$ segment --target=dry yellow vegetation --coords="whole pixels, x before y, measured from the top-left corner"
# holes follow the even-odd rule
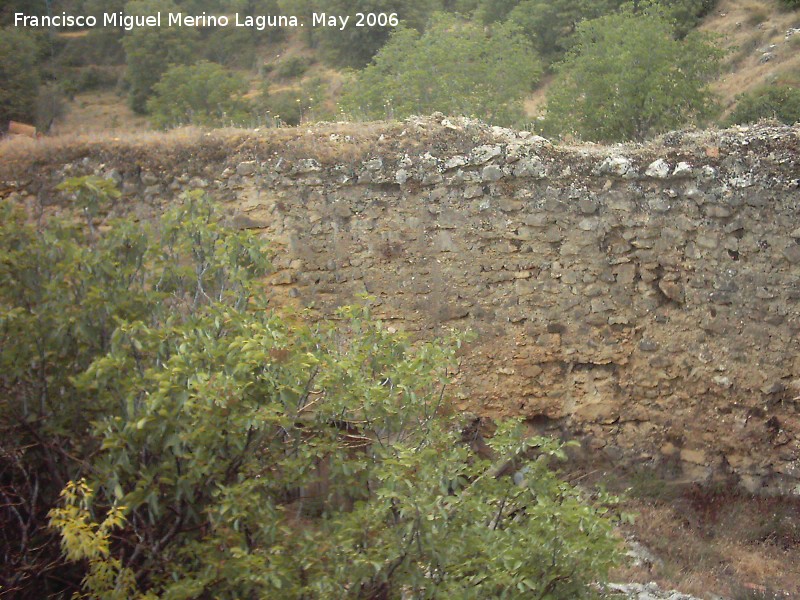
[[[781,83],[800,85],[800,11],[786,11],[777,0],[721,0],[714,11],[709,15],[700,29],[721,36],[721,44],[731,51],[725,63],[726,70],[712,86],[720,98],[724,117],[731,112],[737,95],[751,91],[765,85]]]

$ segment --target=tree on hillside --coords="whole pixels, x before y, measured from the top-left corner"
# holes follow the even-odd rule
[[[100,20],[102,19],[102,15],[105,11],[109,13],[116,12],[120,12],[125,10],[125,6],[128,0],[84,0],[83,10],[88,14],[94,15]]]
[[[548,64],[561,59],[572,46],[577,25],[582,22],[615,13],[626,0],[481,0],[475,12],[475,17],[487,24],[505,22],[517,26],[527,36],[542,59]],[[678,37],[684,37],[713,6],[717,0],[645,0],[630,5],[637,12],[656,10],[675,24]]]
[[[613,12],[622,4],[622,0],[523,0],[508,14],[508,21],[516,25],[531,41],[539,55],[547,62],[559,59],[572,44],[576,27],[581,21],[593,19]]]
[[[194,63],[197,58],[197,33],[194,28],[174,27],[164,27],[159,28],[141,27],[126,33],[123,40],[126,55],[127,71],[126,79],[129,85],[129,103],[135,112],[145,113],[147,100],[152,93],[154,86],[170,66]],[[126,13],[138,15],[152,15],[160,11],[177,13],[178,9],[172,0],[134,0],[126,3]]]
[[[605,141],[639,140],[670,129],[704,121],[714,112],[716,104],[708,85],[709,80],[718,70],[723,51],[698,34],[691,34],[682,40],[675,40],[672,24],[654,11],[636,15],[628,9],[620,13],[581,23],[577,29],[575,45],[557,69],[557,77],[548,96],[546,126],[547,133],[563,134],[574,133],[586,140]]]
[[[47,5],[44,1],[38,2],[31,2],[31,0],[4,0],[0,5],[0,27],[10,26],[14,25],[14,14],[20,12],[33,16],[40,16],[46,13]]]
[[[205,126],[221,126],[245,120],[249,113],[249,105],[243,96],[249,90],[249,84],[244,77],[217,64],[203,61],[194,65],[186,66],[174,66],[167,71],[153,88],[153,96],[147,101],[147,108],[153,122],[158,127],[167,128],[190,123]]]
[[[270,92],[269,85],[265,82],[262,87],[260,94],[254,98],[255,109],[260,118],[264,118],[268,123],[294,126],[299,125],[302,121],[315,120],[333,120],[320,106],[325,94],[323,81],[318,78],[311,78],[298,87],[285,88],[275,92]]]
[[[327,27],[312,29],[306,26],[312,46],[320,46],[322,58],[331,65],[342,67],[363,68],[386,42],[398,22],[422,32],[430,14],[442,8],[441,0],[278,0],[281,8],[286,14],[304,15],[309,20],[312,12],[323,12],[329,15],[350,15],[350,22],[344,30],[334,27]],[[356,13],[389,16],[393,14],[397,17],[390,22],[363,23],[356,27]]]
[[[710,13],[717,4],[719,0],[660,0],[654,4],[667,19],[673,21],[675,28],[675,34],[677,38],[682,38],[686,35],[699,24],[703,17]]]
[[[37,46],[30,36],[20,30],[12,28],[0,29],[0,129],[4,131],[9,120],[18,120],[31,123],[35,115],[37,94],[39,86],[39,77],[37,69]]]
[[[483,23],[488,25],[494,23],[504,21],[515,7],[520,4],[520,0],[478,0],[477,6],[475,12],[475,16]]]
[[[524,0],[515,2],[505,17],[506,21],[520,27],[521,31],[530,39],[538,53],[547,64],[560,60],[574,43],[574,34],[579,23],[614,13],[624,4],[625,0]],[[674,24],[676,37],[683,37],[697,25],[702,17],[706,15],[718,0],[648,0],[631,4],[636,13],[647,11],[657,11]]]
[[[480,0],[442,0],[442,10],[462,15],[463,16],[468,16],[472,15],[480,3]]]
[[[510,29],[499,25],[489,36],[482,26],[440,14],[422,35],[411,29],[402,28],[395,33],[370,66],[363,70],[342,98],[341,105],[346,112],[371,118],[402,118],[411,114],[423,114],[438,111],[448,114],[477,116],[497,124],[513,124],[522,117],[521,100],[541,75],[539,63],[527,40]]]

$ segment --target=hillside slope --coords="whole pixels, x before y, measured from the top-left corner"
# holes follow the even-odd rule
[[[728,50],[723,71],[711,87],[719,96],[722,110],[718,121],[722,121],[730,114],[738,95],[773,83],[800,85],[800,11],[785,11],[778,0],[721,0],[716,8],[708,15],[700,26],[700,30],[719,36],[719,43]],[[317,108],[302,115],[305,123],[337,117],[337,100],[346,81],[346,74],[325,66],[315,50],[307,48],[299,34],[291,33],[285,40],[267,44],[259,50],[257,62],[272,94],[292,93],[302,94],[303,86],[314,85],[321,98]],[[127,106],[124,94],[107,90],[78,94],[69,103],[69,112],[54,126],[53,135],[66,135],[79,133],[139,131],[150,128],[146,118],[134,114]],[[534,118],[542,113],[552,77],[545,77],[524,103],[527,116]],[[302,64],[298,75],[281,76],[281,68],[292,61]],[[253,72],[247,74],[252,82],[251,98],[256,98],[261,87],[261,79]]]
[[[779,83],[800,86],[800,11],[786,11],[777,0],[721,0],[715,10],[707,16],[700,30],[721,36],[721,44],[729,50],[724,71],[712,87],[719,95],[723,109],[723,118],[731,111],[737,95],[751,91],[762,86]]]

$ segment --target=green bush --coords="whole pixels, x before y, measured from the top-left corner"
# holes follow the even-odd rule
[[[37,46],[31,37],[22,31],[12,28],[0,29],[0,129],[0,131],[5,131],[8,121],[13,120],[31,122],[35,116],[35,104],[40,81],[37,66]]]
[[[385,44],[394,29],[394,24],[381,24],[356,26],[356,13],[394,15],[404,26],[421,31],[425,28],[431,14],[441,9],[442,4],[441,0],[280,0],[279,4],[287,14],[310,15],[313,11],[324,12],[330,15],[352,15],[348,26],[342,30],[337,27],[305,28],[311,36],[310,42],[315,46],[319,45],[323,59],[328,63],[338,67],[363,68]]]
[[[657,7],[667,19],[673,22],[676,36],[680,39],[684,37],[699,24],[703,17],[709,14],[717,4],[719,0],[661,0],[656,3]]]
[[[370,118],[403,118],[412,114],[427,114],[437,111],[452,115],[476,116],[498,125],[515,125],[522,119],[522,98],[531,90],[541,73],[540,65],[527,40],[510,28],[498,25],[489,36],[482,26],[442,14],[434,18],[424,34],[405,28],[398,29],[370,66],[359,73],[355,82],[348,87],[341,99],[341,107],[348,114]]]
[[[520,0],[476,0],[475,17],[484,24],[489,25],[495,23],[504,21],[509,15],[521,2]]]
[[[99,449],[102,436],[94,435],[94,421],[117,413],[120,407],[101,405],[97,398],[91,400],[75,387],[74,377],[85,371],[93,361],[111,350],[115,329],[123,322],[161,323],[182,322],[191,312],[212,301],[235,305],[243,299],[242,288],[247,278],[265,271],[265,260],[245,235],[223,230],[195,198],[164,218],[158,232],[132,221],[112,222],[101,236],[95,222],[108,212],[119,195],[111,182],[93,177],[67,181],[62,190],[71,196],[76,212],[84,215],[85,225],[56,220],[39,230],[8,202],[0,204],[0,453],[0,472],[3,478],[2,511],[18,507],[17,518],[0,520],[0,537],[3,541],[4,560],[0,562],[0,586],[21,598],[66,597],[64,586],[79,586],[81,572],[60,560],[59,537],[46,526],[47,512],[56,505],[59,493],[68,481],[90,467],[88,461]],[[192,253],[202,247],[203,255]]]
[[[769,85],[738,97],[734,111],[728,119],[728,124],[737,124],[752,123],[762,119],[775,119],[787,124],[793,124],[800,121],[800,88],[788,85]]]
[[[334,321],[309,324],[299,315],[280,316],[260,300],[269,257],[255,235],[226,229],[214,204],[194,193],[152,227],[124,220],[94,227],[117,195],[110,183],[84,177],[63,186],[86,217],[86,226],[55,224],[38,231],[8,204],[0,207],[0,385],[6,399],[0,406],[4,494],[16,506],[27,506],[24,517],[0,521],[7,552],[0,574],[26,597],[84,595],[91,598],[370,598],[399,596],[465,598],[581,598],[590,596],[589,582],[604,578],[618,548],[604,509],[587,505],[582,493],[556,478],[547,464],[564,453],[552,440],[522,438],[519,422],[502,423],[482,458],[460,439],[463,422],[442,412],[443,390],[459,341],[412,344],[371,317],[365,308],[342,308]]]
[[[594,576],[603,577],[614,553],[610,525],[546,468],[548,456],[561,453],[553,443],[539,438],[523,441],[515,424],[505,424],[491,442],[500,458],[497,464],[477,458],[461,441],[457,426],[435,416],[445,369],[454,349],[428,343],[413,352],[403,338],[389,334],[362,309],[341,310],[337,323],[309,328],[283,320],[257,304],[254,312],[200,311],[187,327],[154,328],[139,324],[122,325],[116,332],[109,355],[98,360],[78,382],[79,387],[102,404],[129,406],[120,417],[110,415],[97,424],[104,451],[92,462],[98,467],[87,488],[52,513],[53,523],[62,533],[68,558],[89,560],[88,591],[100,597],[121,581],[129,581],[129,597],[145,591],[168,597],[372,598],[411,590],[416,597],[582,598]],[[528,464],[523,484],[499,475],[505,462],[516,459]],[[111,536],[125,539],[117,553],[100,552]],[[133,571],[148,573],[146,588],[133,585]],[[161,540],[177,521],[182,532],[164,545]],[[142,364],[141,375],[126,380],[118,375],[136,368]],[[138,547],[145,548],[138,560],[122,563]],[[530,447],[540,460],[524,460]]]
[[[158,127],[171,127],[188,124],[194,124],[204,126],[222,126],[240,123],[247,120],[250,114],[250,105],[243,97],[249,88],[248,82],[240,75],[214,63],[202,62],[189,66],[175,66],[168,70],[153,88],[153,95],[146,104],[153,123]]]
[[[299,125],[303,118],[304,112],[308,110],[309,104],[306,100],[304,94],[299,90],[284,90],[279,92],[269,94],[269,96],[261,101],[261,108],[266,117],[276,123],[291,126],[295,126]]]
[[[562,59],[564,55],[574,44],[577,26],[582,22],[613,14],[624,4],[624,0],[483,0],[476,14],[485,24],[503,20],[520,28],[520,32],[528,37],[538,54],[547,65]],[[675,37],[684,38],[716,4],[718,0],[656,0],[652,2],[636,3],[636,12],[656,11],[672,24]]]
[[[521,33],[527,36],[537,52],[547,63],[551,63],[563,57],[564,53],[574,44],[576,25],[582,21],[592,19],[611,13],[619,7],[623,0],[523,0],[508,14],[508,21],[519,28]]]
[[[103,89],[115,88],[119,83],[121,75],[120,71],[114,67],[89,66],[75,69],[69,69],[63,68],[59,70],[55,74],[59,84],[64,92],[71,97],[76,94]]]
[[[549,91],[545,129],[550,134],[575,134],[586,140],[609,142],[644,139],[653,135],[692,123],[702,123],[716,111],[716,102],[708,86],[710,79],[718,70],[723,51],[706,38],[694,33],[681,40],[675,40],[673,24],[657,11],[635,14],[630,8],[618,13],[578,24],[575,44],[557,70],[557,76]]]
[[[292,56],[280,62],[275,70],[275,74],[282,79],[300,78],[308,69],[311,63],[309,58],[302,56]]]
[[[204,41],[204,57],[211,62],[221,64],[230,67],[251,69],[256,60],[256,53],[257,41],[249,29],[227,27],[214,29]]]
[[[54,122],[61,117],[67,112],[66,100],[62,88],[58,85],[51,82],[40,87],[37,96],[35,104],[35,113],[34,122],[38,131],[45,133],[49,132]]]
[[[315,78],[304,84],[299,88],[270,93],[266,84],[257,102],[259,112],[274,123],[292,126],[298,126],[302,121],[318,119],[317,109],[324,95],[324,84],[322,80]]]
[[[101,66],[122,65],[125,61],[125,54],[120,33],[109,28],[98,28],[89,31],[86,35],[78,37],[58,38],[53,42],[56,46],[53,53],[56,65],[60,68],[76,68],[92,66]]]
[[[147,110],[147,101],[153,93],[153,88],[167,70],[174,66],[196,63],[198,52],[198,37],[196,29],[181,27],[165,27],[159,28],[141,27],[127,33],[123,39],[127,68],[126,76],[129,92],[130,107],[136,112],[144,114]],[[173,0],[134,0],[126,4],[126,13],[138,15],[153,15],[159,12],[180,12]]]

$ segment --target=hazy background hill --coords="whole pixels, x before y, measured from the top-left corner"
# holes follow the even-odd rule
[[[67,0],[33,3],[10,0],[1,11],[3,24],[13,24],[13,14],[86,14],[124,9],[128,14],[176,11],[192,14],[243,15],[379,12],[397,16],[401,27],[347,28],[343,31],[307,27],[254,29],[230,27],[113,30],[4,28],[0,42],[0,62],[9,82],[0,99],[0,122],[11,118],[35,124],[52,134],[63,134],[167,128],[182,125],[269,127],[327,120],[389,119],[436,111],[478,117],[490,123],[531,129],[547,135],[599,141],[640,139],[682,126],[743,123],[771,117],[790,123],[800,118],[800,13],[792,0],[669,0],[625,6],[617,0],[545,3],[540,0],[401,0],[395,2],[323,3],[313,0],[139,0],[99,4],[93,0]]]

